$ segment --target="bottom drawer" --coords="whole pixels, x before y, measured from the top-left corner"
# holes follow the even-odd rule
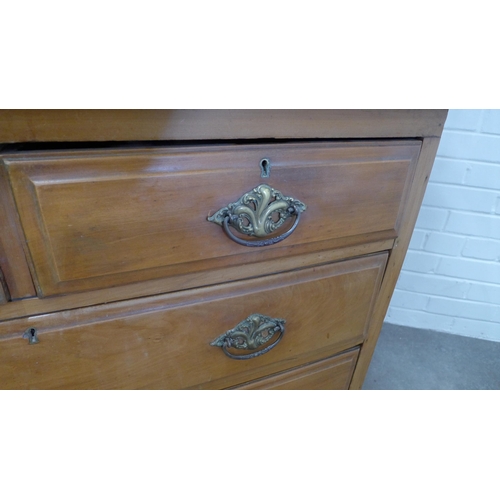
[[[272,376],[268,377],[232,388],[232,389],[263,390],[313,390],[339,390],[348,389],[359,353],[359,347],[357,349],[294,369]]]
[[[151,389],[228,388],[329,357],[363,342],[387,257],[385,253],[285,273],[205,288],[33,317],[0,323],[0,388],[79,389],[126,389],[147,388]],[[281,339],[276,346],[263,354],[249,359],[231,359],[224,351],[240,356],[236,345],[217,347],[210,343],[245,320],[258,314],[269,318],[285,320],[283,329],[275,331],[274,337],[267,339],[263,349]],[[22,337],[24,330],[35,327],[38,332],[39,343],[30,344],[28,339]]]

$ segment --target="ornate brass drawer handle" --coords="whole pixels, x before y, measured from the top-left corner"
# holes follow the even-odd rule
[[[262,355],[269,351],[277,345],[283,337],[285,320],[277,318],[272,318],[259,314],[253,314],[239,324],[233,329],[229,330],[210,343],[211,346],[221,347],[225,354],[232,359],[241,360],[250,359]],[[273,343],[258,351],[253,353],[242,355],[237,355],[228,351],[229,348],[249,350],[257,349],[272,339],[279,331],[279,336]]]
[[[239,244],[252,247],[268,246],[279,242],[288,237],[296,228],[300,220],[300,215],[308,207],[299,200],[285,196],[279,191],[265,184],[261,184],[251,191],[244,194],[238,201],[231,203],[217,211],[214,215],[208,217],[208,221],[221,225],[229,238]],[[294,224],[289,230],[278,236],[263,240],[251,241],[238,238],[230,230],[229,225],[240,233],[249,236],[260,238],[266,237],[278,229],[292,216],[296,217]]]

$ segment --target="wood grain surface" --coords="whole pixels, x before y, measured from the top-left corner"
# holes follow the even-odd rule
[[[0,267],[0,305],[2,305],[10,301],[10,294],[2,272]]]
[[[447,116],[447,110],[0,110],[0,143],[26,142],[83,141],[115,141],[202,140],[288,138],[296,139],[319,138],[419,138],[427,136],[440,136]]]
[[[95,290],[59,296],[53,296],[40,298],[36,297],[28,299],[7,302],[0,307],[0,322],[25,317],[113,302],[183,290],[191,289],[198,287],[229,282],[241,279],[250,278],[308,267],[350,258],[377,253],[391,249],[394,243],[393,239],[378,241],[375,234],[376,241],[357,244],[355,240],[348,239],[343,247],[336,249],[322,251],[318,252],[316,248],[304,244],[304,253],[297,255],[286,255],[278,259],[270,259],[263,264],[258,262],[247,262],[237,265],[197,272],[187,272],[187,274],[118,286],[101,290]]]
[[[232,389],[247,390],[343,390],[348,389],[359,352],[359,348],[298,368],[235,387]]]
[[[447,110],[0,110],[0,389],[361,389],[416,221],[447,114]],[[206,217],[263,182],[309,205],[296,231],[286,240],[271,247],[250,249],[230,241],[219,226],[206,221]],[[209,342],[255,312],[287,319],[282,341],[265,355],[246,361],[231,360]],[[271,178],[261,179],[259,163],[263,157],[271,159]],[[22,333],[35,326],[41,342],[31,345]]]
[[[375,233],[382,239],[398,236],[400,216],[420,148],[420,141],[403,141],[391,143],[339,143],[200,147],[99,152],[19,155],[5,158],[24,230],[36,273],[40,296],[97,289],[177,275],[282,257],[291,252],[296,255],[305,251],[300,246],[324,243],[326,248],[343,247],[345,238],[360,236],[371,242]],[[262,183],[267,183],[287,196],[300,199],[308,206],[296,231],[287,239],[272,247],[251,248],[236,244],[227,237],[219,226],[206,220],[208,216]],[[271,178],[261,179],[259,163],[263,156],[271,160]]]
[[[0,157],[0,268],[3,273],[6,287],[8,288],[10,298],[17,299],[31,297],[36,295],[27,258],[26,259],[27,250],[19,221],[17,212],[5,168]]]
[[[232,386],[330,356],[363,342],[388,255],[385,253],[266,277],[160,296],[44,315],[0,323],[0,389],[139,389],[223,388]],[[210,346],[210,342],[249,316],[256,313],[286,320],[285,333],[280,343],[268,353],[250,360],[232,360],[218,347]],[[38,329],[39,343],[31,345],[21,336],[25,330],[33,327]]]

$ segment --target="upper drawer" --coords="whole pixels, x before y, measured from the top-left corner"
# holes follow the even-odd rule
[[[34,268],[39,295],[47,295],[100,288],[263,260],[361,242],[396,237],[402,208],[420,149],[420,141],[386,141],[388,142],[316,143],[134,149],[98,151],[20,154],[4,157]],[[207,221],[207,217],[263,183],[308,206],[293,234],[277,244],[260,248],[247,247],[230,240],[219,225]],[[271,166],[269,178],[261,178],[260,160],[268,158]],[[291,216],[280,230],[286,231],[295,219]]]

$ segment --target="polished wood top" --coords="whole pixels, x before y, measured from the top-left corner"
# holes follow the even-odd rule
[[[248,139],[379,138],[403,138],[440,137],[447,114],[447,110],[0,110],[0,143],[33,142],[83,142],[106,141],[160,141]]]

